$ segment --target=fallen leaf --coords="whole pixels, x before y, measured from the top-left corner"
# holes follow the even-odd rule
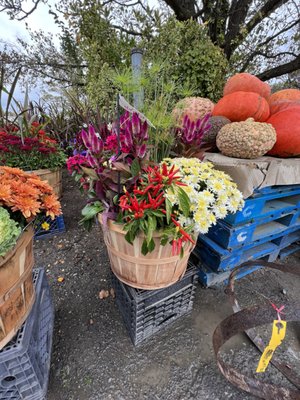
[[[58,282],[60,283],[64,282],[65,278],[61,276],[60,275],[57,279]]]
[[[109,297],[109,291],[107,290],[101,290],[98,295],[100,299],[104,299],[108,297]]]

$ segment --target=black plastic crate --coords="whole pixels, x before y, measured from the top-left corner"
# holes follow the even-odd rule
[[[197,278],[197,268],[191,265],[189,265],[183,278],[176,283],[166,288],[155,290],[143,290],[133,288],[121,282],[112,274],[112,281],[116,296],[116,302],[130,336],[134,345],[137,345],[172,323],[179,318],[192,310]]]
[[[35,233],[34,238],[36,239],[40,239],[47,238],[60,233],[64,233],[66,230],[63,215],[59,215],[61,216],[57,216],[53,221],[50,217],[44,217],[34,222],[34,227]],[[48,226],[46,230],[42,225],[46,223]]]
[[[54,307],[46,275],[43,269],[35,269],[33,275],[36,293],[36,297],[34,305],[27,319],[15,336],[0,352],[0,400],[42,400],[46,399],[50,366],[52,343],[54,320]]]

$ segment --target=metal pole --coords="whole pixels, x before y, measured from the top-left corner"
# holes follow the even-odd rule
[[[133,48],[131,52],[131,56],[132,72],[133,77],[134,85],[136,85],[138,89],[133,94],[133,102],[134,108],[138,109],[138,110],[142,109],[144,101],[144,93],[143,89],[141,85],[142,61],[143,55],[143,50],[142,50],[138,48]]]

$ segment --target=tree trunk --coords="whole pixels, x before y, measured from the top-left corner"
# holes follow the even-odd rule
[[[173,10],[175,14],[177,19],[180,21],[184,21],[195,17],[196,11],[196,7],[197,3],[196,0],[165,0],[166,4]]]

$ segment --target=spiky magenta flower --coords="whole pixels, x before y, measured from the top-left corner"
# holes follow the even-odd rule
[[[95,129],[92,125],[89,125],[87,133],[84,129],[81,132],[81,137],[87,149],[93,154],[100,154],[103,152],[104,146],[103,140],[96,134]]]
[[[183,124],[182,128],[179,128],[176,133],[178,137],[181,142],[187,145],[194,146],[200,146],[204,135],[211,127],[209,123],[209,119],[211,116],[210,113],[199,119],[195,122],[191,121],[187,115],[184,117]]]

